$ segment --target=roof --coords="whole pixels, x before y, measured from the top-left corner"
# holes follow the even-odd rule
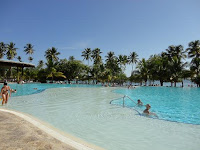
[[[15,67],[35,67],[35,65],[30,63],[20,62],[13,61],[9,60],[1,60],[0,58],[0,66],[4,66]]]

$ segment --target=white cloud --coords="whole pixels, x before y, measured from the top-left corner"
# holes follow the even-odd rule
[[[63,50],[74,50],[78,48],[73,47],[62,47],[58,49]]]
[[[76,43],[71,46],[61,47],[58,49],[65,50],[75,50],[78,49],[76,50],[84,49],[88,47],[89,47],[89,46],[91,42],[90,40],[86,40],[88,41],[84,41],[78,42]]]

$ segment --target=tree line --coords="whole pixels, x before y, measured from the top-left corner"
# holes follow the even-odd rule
[[[147,81],[149,81],[149,85],[154,84],[154,81],[159,81],[162,87],[164,82],[171,82],[171,86],[176,86],[177,82],[182,82],[183,87],[183,80],[188,79],[197,84],[198,88],[200,85],[200,40],[191,41],[186,49],[181,45],[171,45],[164,51],[159,54],[152,55],[147,59],[142,58],[140,61],[136,52],[131,52],[129,56],[125,55],[120,55],[116,56],[114,52],[110,51],[105,57],[105,62],[103,62],[101,54],[103,54],[99,48],[92,49],[87,47],[82,53],[83,60],[88,61],[87,65],[83,64],[81,60],[76,60],[74,56],[71,56],[67,59],[59,59],[60,52],[54,47],[50,48],[46,50],[44,55],[46,59],[46,63],[42,60],[39,61],[37,67],[33,69],[25,68],[25,73],[22,78],[25,80],[33,80],[42,82],[46,82],[46,80],[67,80],[69,83],[74,80],[78,81],[84,81],[88,83],[94,83],[96,84],[100,82],[103,84],[110,84],[117,83],[121,85],[127,81],[147,85]],[[8,44],[4,44],[2,41],[0,44],[0,59],[6,56],[10,61],[17,56],[17,48],[15,48],[15,44],[11,42]],[[32,44],[27,44],[24,48],[24,52],[29,55],[28,59],[30,63],[34,59],[31,56],[35,51]],[[124,72],[127,64],[132,65],[131,76],[127,78]],[[10,75],[8,70],[5,68],[1,68],[1,78],[6,78]],[[16,78],[16,71],[17,70],[13,69],[13,74],[12,78]],[[16,58],[20,61],[22,61],[20,55]],[[187,57],[190,61],[190,62],[185,61]],[[90,61],[92,64],[90,65]]]

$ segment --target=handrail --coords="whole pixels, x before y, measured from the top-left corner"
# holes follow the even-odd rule
[[[127,96],[129,99],[130,100],[136,104],[137,104],[133,99],[131,99],[129,96],[125,95],[122,97],[120,98],[119,99],[123,98],[123,108],[125,106],[125,99]],[[142,114],[137,110],[133,108],[131,108],[131,109],[135,110],[140,115]],[[112,104],[112,101],[114,101],[114,100],[112,100],[110,101],[110,104]],[[130,107],[128,107],[126,106],[127,108],[130,108]],[[115,100],[116,100],[116,99]]]
[[[124,108],[125,101],[125,97],[129,98],[129,100],[130,100],[136,104],[137,104],[135,101],[128,96],[126,95],[124,95],[123,100],[123,106]]]

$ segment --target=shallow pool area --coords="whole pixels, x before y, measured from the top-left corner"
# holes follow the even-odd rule
[[[10,89],[16,89],[17,91],[16,93],[12,93],[12,97],[19,96],[34,94],[36,94],[42,92],[47,89],[52,88],[62,88],[79,87],[89,87],[91,88],[100,87],[100,85],[96,85],[90,84],[91,85],[83,84],[52,84],[42,83],[44,84],[40,83],[30,83],[26,84],[10,84],[8,85],[12,88]],[[0,87],[4,85],[2,84],[1,84]]]
[[[110,101],[114,99],[118,99],[124,95],[129,95],[130,93],[139,94],[140,99],[145,103],[150,102],[143,100],[150,100],[149,95],[142,94],[135,89],[126,91],[128,89],[99,87],[92,88],[88,87],[63,87],[61,88],[49,88],[40,93],[28,95],[11,97],[7,106],[3,106],[3,108],[11,109],[26,113],[31,115],[50,124],[61,131],[68,133],[85,141],[109,150],[133,150],[131,149],[140,150],[146,149],[163,150],[175,150],[179,149],[186,150],[190,149],[197,150],[199,149],[200,133],[200,125],[187,124],[148,118],[140,116],[136,111],[116,105],[111,105]],[[159,113],[154,109],[155,106],[151,101],[152,111]],[[146,93],[148,93],[146,88]]]

